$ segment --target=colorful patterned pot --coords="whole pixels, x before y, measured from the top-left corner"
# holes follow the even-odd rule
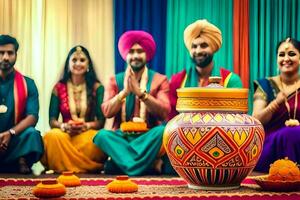
[[[180,113],[171,120],[170,120],[165,129],[163,141],[167,154],[173,167],[179,175],[187,181],[190,188],[196,189],[213,190],[235,189],[239,187],[242,181],[254,168],[261,154],[264,138],[264,132],[263,127],[260,122],[251,116],[247,115],[248,105],[248,89],[207,88],[183,88],[177,90],[178,99],[176,108]]]

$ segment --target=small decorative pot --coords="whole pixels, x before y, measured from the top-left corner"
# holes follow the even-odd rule
[[[74,175],[72,171],[64,171],[57,179],[58,182],[66,186],[67,187],[73,187],[80,186],[81,184],[80,178],[75,175]]]
[[[234,189],[239,187],[241,182],[254,168],[261,154],[264,138],[264,128],[258,120],[247,114],[248,108],[248,89],[223,88],[218,85],[211,87],[211,83],[209,87],[201,88],[183,88],[177,90],[178,99],[176,107],[179,114],[169,121],[165,129],[163,140],[165,149],[173,167],[179,175],[187,181],[189,187],[194,189],[215,190]]]

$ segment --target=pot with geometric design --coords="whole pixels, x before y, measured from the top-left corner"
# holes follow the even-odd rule
[[[163,143],[169,158],[174,169],[180,176],[188,182],[188,186],[193,189],[214,190],[234,189],[239,188],[241,183],[254,168],[261,154],[264,140],[264,128],[258,120],[247,114],[248,108],[248,89],[224,88],[217,84],[219,78],[211,78],[212,83],[208,87],[200,88],[182,88],[177,90],[177,94],[178,98],[176,108],[179,114],[169,121],[165,129],[163,139]]]

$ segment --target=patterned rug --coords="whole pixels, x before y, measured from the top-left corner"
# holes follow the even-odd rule
[[[192,200],[197,199],[201,199],[234,200],[238,199],[243,200],[249,200],[268,199],[277,200],[281,199],[288,200],[293,200],[300,199],[300,192],[288,192],[283,193],[275,192],[270,192],[264,191],[250,178],[245,179],[239,189],[223,191],[206,191],[189,189],[186,182],[180,178],[130,178],[139,185],[138,192],[129,194],[117,194],[108,192],[105,186],[114,179],[110,178],[81,178],[82,186],[71,188],[67,188],[67,194],[58,199],[70,199],[74,200],[78,199],[83,200],[99,200],[106,199],[110,200],[119,199],[127,200],[132,199],[138,200],[145,199],[160,199],[164,200],[179,199],[183,200],[186,199]],[[8,199],[12,200],[16,199],[21,200],[31,200],[38,199],[32,193],[33,187],[40,182],[40,179],[8,179],[0,178],[0,199]]]

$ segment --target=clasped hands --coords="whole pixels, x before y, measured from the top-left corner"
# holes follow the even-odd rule
[[[69,122],[65,123],[64,122],[61,126],[61,129],[69,134],[71,137],[79,134],[89,129],[89,127],[87,123],[85,122],[75,122],[70,120]]]
[[[143,93],[143,91],[141,91],[139,82],[138,81],[135,76],[135,73],[131,70],[128,71],[130,72],[126,74],[127,78],[126,76],[124,83],[124,87],[123,92],[124,90],[124,94],[123,98],[124,98],[131,92],[135,94],[136,96],[140,97]]]

